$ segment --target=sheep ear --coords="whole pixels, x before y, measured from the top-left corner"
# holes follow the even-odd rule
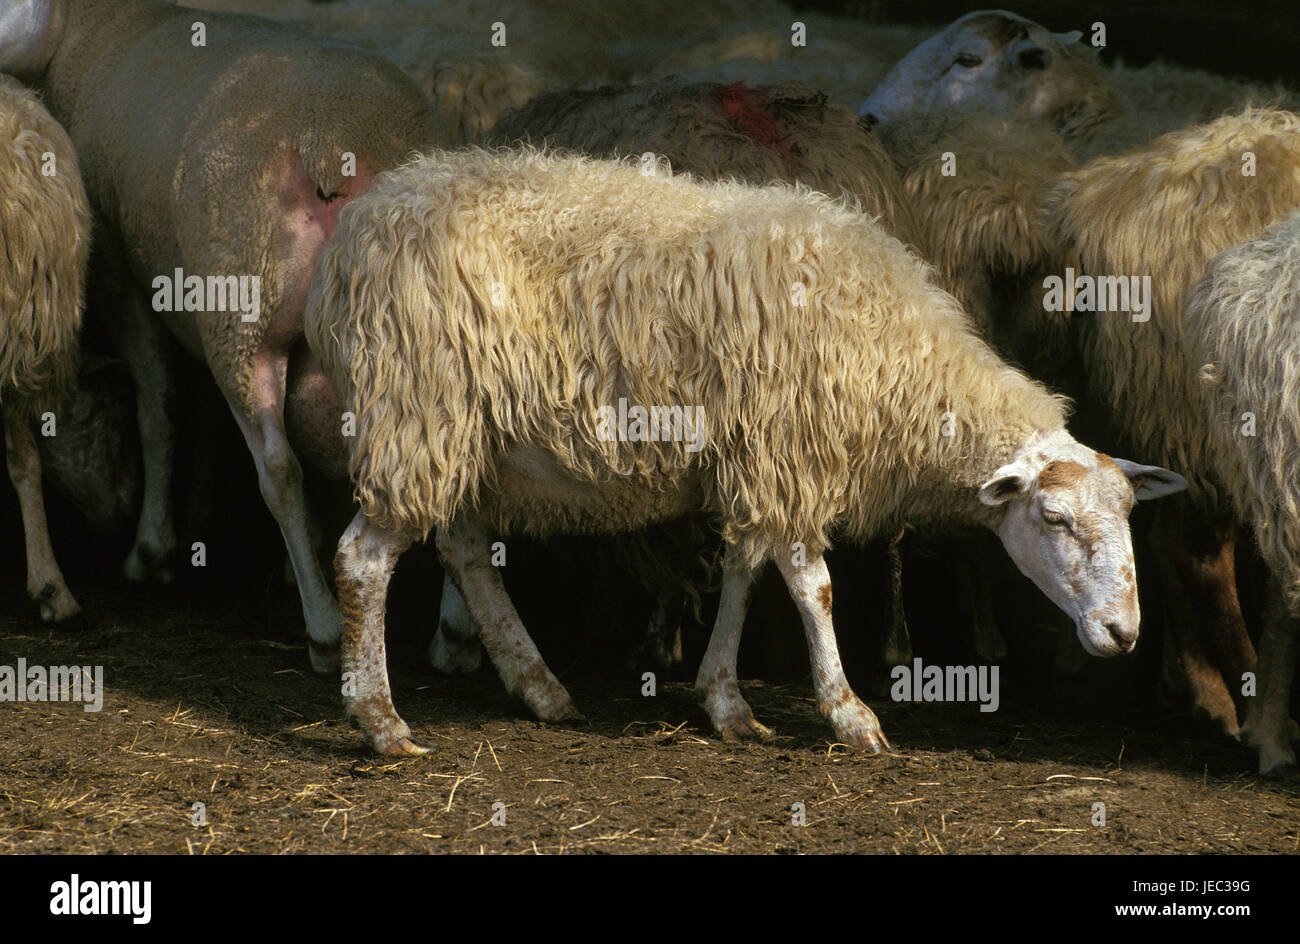
[[[980,487],[978,494],[979,500],[986,505],[993,506],[1002,504],[1025,493],[1033,479],[1033,472],[1023,464],[1013,463],[998,469],[991,478]]]
[[[1070,46],[1079,42],[1082,37],[1082,31],[1075,30],[1067,33],[1053,34],[1054,38],[1063,45]]]
[[[1187,489],[1188,483],[1181,475],[1161,467],[1144,465],[1123,459],[1114,459],[1115,463],[1128,478],[1134,489],[1137,500],[1142,501],[1151,500],[1174,494]]]

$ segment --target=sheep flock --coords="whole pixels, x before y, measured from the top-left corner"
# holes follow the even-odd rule
[[[413,672],[475,673],[485,653],[508,693],[544,723],[572,723],[584,716],[525,620],[530,592],[615,614],[628,667],[688,677],[714,735],[728,741],[773,738],[740,689],[742,629],[757,638],[797,619],[809,657],[789,655],[836,743],[867,754],[908,751],[858,695],[925,649],[910,637],[901,588],[938,553],[949,573],[929,594],[964,615],[946,628],[954,646],[992,663],[1024,646],[1020,624],[1060,631],[1042,672],[1087,679],[1092,656],[1118,665],[1152,650],[1159,669],[1141,676],[1166,706],[1255,751],[1252,767],[1270,779],[1297,776],[1292,708],[1300,618],[1300,90],[1161,62],[1136,65],[1113,59],[1083,23],[1046,26],[1006,11],[975,11],[945,26],[883,25],[763,0],[699,5],[505,0],[489,15],[469,0],[23,0],[0,18],[0,406],[17,513],[1,535],[0,597],[68,638],[95,610],[73,597],[87,566],[60,571],[46,497],[121,552],[94,586],[181,582],[202,555],[177,522],[221,484],[185,455],[199,414],[230,429],[261,502],[244,510],[278,533],[310,664],[379,755],[425,755],[437,733],[401,719],[389,680],[388,587],[402,557],[427,541],[439,576],[422,590],[430,661]],[[550,548],[531,590],[505,562],[519,540]],[[843,616],[858,579],[886,595],[866,629]],[[843,641],[860,631],[880,638],[863,665]],[[793,609],[763,607],[765,573]]]

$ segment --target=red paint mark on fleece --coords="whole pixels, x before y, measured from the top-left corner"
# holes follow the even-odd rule
[[[781,127],[770,109],[771,101],[764,92],[746,87],[742,82],[718,90],[718,101],[730,125],[755,143],[784,158],[789,157],[789,149]]]

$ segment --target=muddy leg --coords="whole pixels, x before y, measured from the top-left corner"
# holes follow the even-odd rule
[[[388,585],[399,556],[415,540],[413,535],[383,529],[358,512],[340,540],[335,562],[336,576],[345,622],[341,648],[344,701],[348,714],[356,721],[377,752],[393,755],[415,755],[427,753],[428,749],[414,742],[409,728],[393,708],[386,664],[385,629],[385,610]]]
[[[26,589],[29,597],[37,603],[42,621],[48,623],[63,621],[79,614],[82,610],[68,588],[55,558],[49,536],[45,512],[40,459],[31,420],[13,404],[7,402],[3,409],[6,461],[9,476],[17,495],[24,528],[27,569]]]
[[[1253,670],[1256,655],[1247,633],[1237,597],[1233,561],[1233,534],[1230,528],[1207,521],[1188,502],[1180,501],[1159,508],[1152,534],[1161,568],[1164,601],[1169,613],[1164,672],[1174,683],[1185,682],[1194,712],[1207,717],[1229,735],[1237,732],[1238,715],[1233,693],[1239,693],[1241,673]]]
[[[482,644],[508,691],[524,700],[539,719],[551,722],[582,719],[568,693],[549,670],[522,623],[507,593],[497,568],[492,565],[489,536],[478,524],[462,516],[456,519],[450,528],[438,532],[436,544],[444,569],[456,585],[479,632]]]
[[[439,624],[428,651],[430,661],[434,668],[446,674],[467,674],[476,671],[481,666],[482,648],[478,632],[463,599],[449,575],[444,575],[440,605]]]
[[[330,591],[312,543],[308,523],[310,513],[303,490],[302,469],[288,442],[284,426],[283,404],[285,371],[283,360],[263,352],[254,360],[254,392],[257,414],[250,418],[232,404],[232,412],[243,433],[257,468],[260,488],[265,504],[278,523],[293,566],[302,603],[309,644],[309,654],[313,670],[322,673],[332,672],[338,665],[338,643],[343,629],[338,604]]]
[[[818,554],[803,565],[794,564],[786,555],[777,555],[776,562],[802,618],[811,659],[814,687],[820,714],[829,719],[838,741],[853,748],[875,753],[890,747],[874,714],[852,691],[844,674],[839,655],[832,621],[830,576],[822,555]]]
[[[751,737],[770,738],[774,732],[755,720],[752,710],[740,693],[737,676],[738,651],[749,601],[755,581],[762,571],[753,571],[739,563],[730,550],[724,565],[718,612],[713,630],[698,672],[695,687],[702,704],[709,715],[715,730],[727,741]]]

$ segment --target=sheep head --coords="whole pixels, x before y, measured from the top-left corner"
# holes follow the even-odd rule
[[[1054,34],[1035,22],[1005,11],[978,11],[959,18],[944,31],[917,46],[891,70],[858,111],[882,133],[897,119],[953,111],[983,111],[1009,118],[1042,118],[1065,126],[1073,123],[1075,110],[1088,107],[1099,86],[1104,86],[1094,49],[1079,43],[1080,33]]]
[[[983,504],[1002,510],[995,529],[1018,568],[1075,621],[1077,634],[1085,650],[1095,656],[1112,656],[1132,651],[1138,638],[1140,614],[1128,517],[1135,501],[1162,497],[1187,488],[1183,477],[1162,468],[1113,459],[1079,444],[1063,430],[1036,436],[979,488],[978,498]]]

